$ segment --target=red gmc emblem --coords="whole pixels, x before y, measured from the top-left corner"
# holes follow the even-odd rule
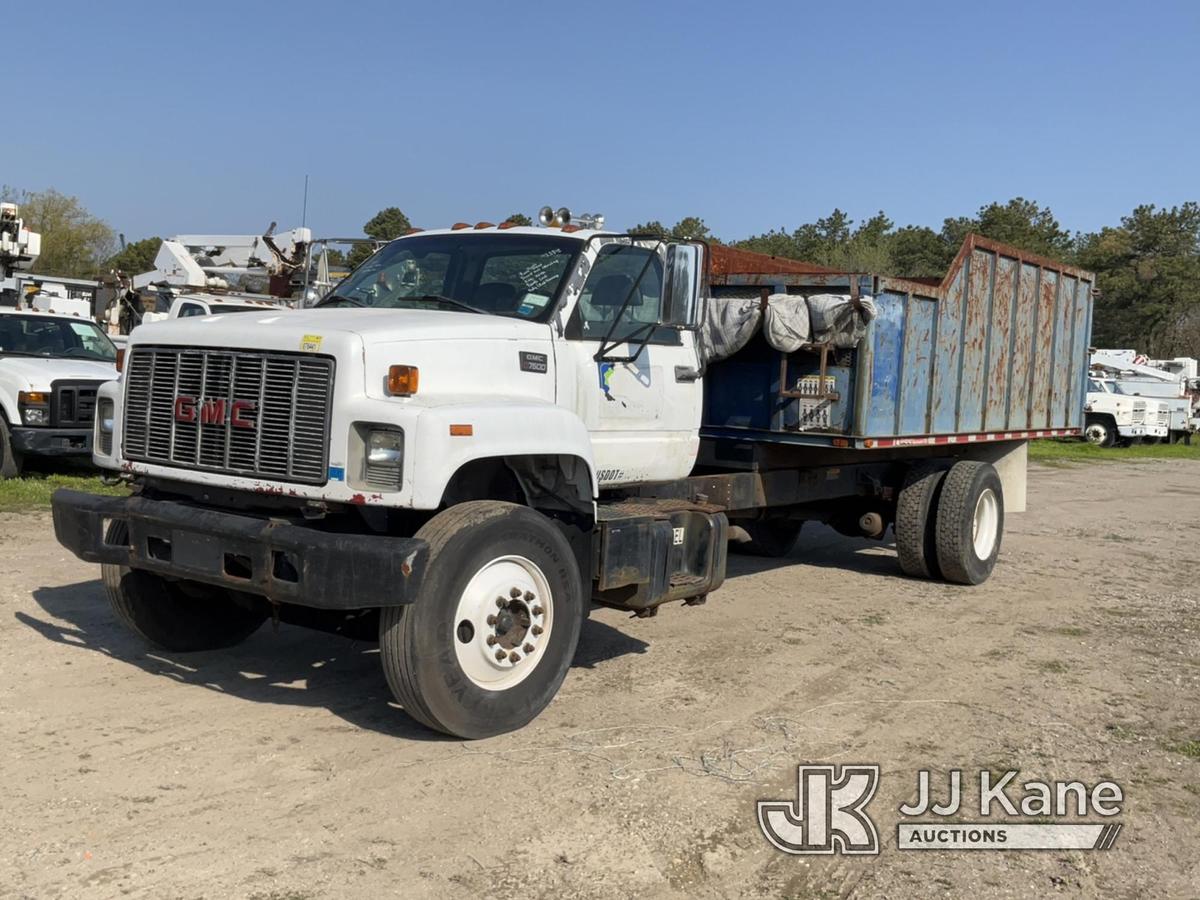
[[[205,425],[228,424],[234,428],[254,429],[256,424],[253,418],[247,418],[245,414],[256,412],[257,406],[254,401],[242,400],[208,399],[181,395],[174,400],[174,417],[177,422],[189,424],[199,423]]]

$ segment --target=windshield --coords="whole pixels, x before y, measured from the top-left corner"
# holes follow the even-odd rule
[[[102,330],[90,321],[23,315],[0,315],[0,355],[14,355],[56,358],[75,358],[114,362],[116,358],[116,348]]]
[[[408,237],[388,244],[347,277],[319,305],[367,306],[377,308],[417,308],[458,310],[538,320],[548,315],[582,242],[559,236],[466,233]]]

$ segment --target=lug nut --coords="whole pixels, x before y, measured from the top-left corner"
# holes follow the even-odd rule
[[[486,619],[487,625],[495,625],[497,620],[496,616],[493,614],[489,614]]]
[[[487,646],[493,646],[497,641],[497,637],[494,635],[488,635],[486,639]]]
[[[506,657],[505,651],[501,650],[497,650],[495,654],[496,661],[504,661]]]
[[[506,600],[502,597],[496,597],[496,606],[499,608],[504,608],[506,605]]]
[[[510,590],[510,594],[511,598],[516,599],[520,597],[522,593],[520,589],[514,586]]]
[[[513,651],[508,654],[508,658],[510,662],[515,663],[519,661],[521,657],[516,651]]]
[[[527,602],[532,602],[535,598],[534,593],[530,591],[526,591],[524,595],[524,600]]]
[[[541,606],[535,606],[532,610],[532,614],[536,616],[541,616],[545,612]]]
[[[530,654],[535,650],[534,646],[530,643],[524,643],[523,649],[526,654]]]
[[[542,634],[544,629],[539,625],[532,625],[531,632],[536,636]]]

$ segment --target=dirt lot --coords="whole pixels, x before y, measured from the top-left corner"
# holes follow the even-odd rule
[[[263,629],[237,650],[188,656],[151,653],[114,623],[94,568],[59,549],[46,514],[0,516],[0,742],[4,789],[0,831],[0,896],[303,898],[394,895],[407,897],[726,896],[1198,896],[1200,888],[1200,615],[1195,532],[1200,495],[1200,463],[1157,462],[1031,470],[1030,512],[1010,518],[1000,565],[988,585],[970,589],[902,579],[890,548],[814,530],[787,564],[734,558],[726,587],[701,608],[670,607],[650,621],[599,610],[586,625],[575,667],[551,709],[523,732],[473,744],[432,736],[391,705],[373,647],[294,628]],[[898,805],[914,795],[916,769],[1022,769],[1022,776],[1121,782],[1127,797],[1119,843],[1108,852],[902,852],[894,849]],[[796,796],[795,765],[803,762],[880,763],[881,790],[870,805],[885,845],[879,857],[788,857],[769,847],[756,826],[755,800]]]

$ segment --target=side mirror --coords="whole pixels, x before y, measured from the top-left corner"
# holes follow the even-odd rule
[[[697,328],[699,296],[701,281],[700,267],[703,259],[703,248],[701,244],[680,243],[669,245],[667,252],[667,280],[662,324],[682,330]]]

